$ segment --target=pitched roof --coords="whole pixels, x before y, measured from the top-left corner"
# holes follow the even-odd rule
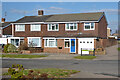
[[[4,27],[10,24],[11,23],[13,22],[3,22],[5,23],[0,23],[0,27]]]
[[[19,23],[32,22],[60,22],[75,21],[98,21],[104,13],[105,12],[97,12],[93,13],[81,13],[67,14],[60,14],[50,15],[36,16],[26,16],[16,21],[15,23]]]

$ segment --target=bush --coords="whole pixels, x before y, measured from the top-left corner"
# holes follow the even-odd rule
[[[7,49],[8,54],[10,52],[14,53],[18,51],[17,50],[16,46],[15,46],[12,44],[10,44]]]
[[[28,50],[28,46],[26,42],[22,43],[19,47],[19,51],[24,50]]]
[[[4,52],[7,53],[11,53],[9,52],[15,53],[13,52],[18,52],[16,46],[15,46],[12,44],[8,44],[4,46]]]

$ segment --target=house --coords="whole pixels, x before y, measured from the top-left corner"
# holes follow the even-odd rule
[[[107,37],[111,36],[111,29],[107,27]]]
[[[96,48],[101,47],[105,47],[109,45],[110,45],[109,42],[113,42],[113,40],[107,40],[107,21],[104,12],[85,13],[63,14],[47,15],[46,14],[45,16],[43,10],[39,10],[38,12],[38,16],[26,16],[12,23],[11,22],[12,28],[12,37],[8,38],[11,40],[7,43],[11,43],[18,47],[22,42],[27,42],[29,47],[33,47],[37,49],[43,49],[43,52],[52,53],[70,53],[81,54],[83,50],[84,52],[84,54],[89,54],[89,51],[92,50],[92,51]]]

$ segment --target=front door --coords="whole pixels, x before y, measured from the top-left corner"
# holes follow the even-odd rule
[[[76,52],[75,45],[75,39],[71,39],[71,44],[70,51],[71,53],[75,53]]]

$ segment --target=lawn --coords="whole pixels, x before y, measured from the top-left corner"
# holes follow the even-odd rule
[[[80,59],[89,59],[91,60],[97,57],[95,56],[76,56],[73,58]]]
[[[120,51],[120,47],[119,46],[118,51]]]
[[[44,77],[46,73],[47,75],[47,77],[50,78],[63,78],[68,77],[72,74],[74,74],[79,72],[81,71],[71,70],[60,69],[54,68],[46,68],[48,69],[27,69],[23,70],[23,76],[29,76],[31,73],[31,76],[35,75],[34,76],[34,77],[39,76],[42,74],[44,74]],[[8,73],[4,73],[3,75],[8,75]],[[32,74],[31,71],[31,70],[32,70]]]
[[[36,58],[47,57],[47,55],[33,55],[21,54],[2,54],[2,57],[15,58]]]

